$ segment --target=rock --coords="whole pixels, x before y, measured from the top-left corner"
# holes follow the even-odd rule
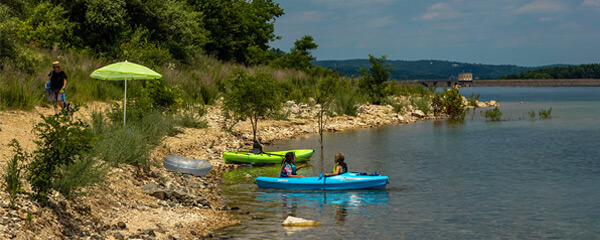
[[[118,222],[117,225],[118,228],[122,230],[125,229],[126,229],[126,224],[123,222]]]
[[[149,195],[153,196],[158,199],[162,200],[166,199],[167,195],[164,191],[160,190],[158,190],[154,192]]]
[[[159,188],[157,184],[153,183],[149,183],[145,185],[144,184],[143,189],[146,191],[150,192],[154,192],[158,190]]]
[[[170,240],[177,240],[181,239],[181,236],[178,234],[172,234],[174,235],[169,235],[168,238]]]
[[[252,175],[248,174],[246,174],[245,177],[247,179],[252,178]]]
[[[426,115],[422,112],[424,111],[419,110],[415,110],[412,114],[412,115],[420,118],[424,118]]]
[[[176,189],[178,190],[174,190],[171,194],[172,198],[180,199],[180,200],[185,197],[186,197],[187,194],[182,190]]]
[[[492,106],[495,106],[496,105],[496,101],[494,100],[492,100],[488,103]]]
[[[303,219],[301,218],[290,216],[289,216],[283,221],[282,225],[285,226],[298,226],[309,227],[318,226],[322,224],[322,223],[316,221]]]
[[[144,231],[144,234],[151,237],[156,237],[156,235],[153,229],[146,229],[148,230]]]

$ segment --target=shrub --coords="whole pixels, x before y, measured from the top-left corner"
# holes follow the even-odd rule
[[[107,165],[102,163],[90,155],[85,155],[80,158],[76,159],[72,164],[60,166],[57,171],[61,177],[57,179],[53,182],[53,188],[55,189],[68,199],[72,199],[77,196],[81,195],[81,189],[84,187],[92,186],[100,182],[102,182],[109,169]]]
[[[431,111],[431,106],[429,102],[429,98],[427,97],[422,97],[418,98],[412,98],[411,100],[411,104],[417,107],[417,109],[421,110],[425,115],[428,115]]]
[[[538,116],[542,119],[547,119],[552,118],[551,111],[552,113],[552,108],[547,109],[549,110],[543,110],[543,109],[539,111],[538,112]]]
[[[498,108],[498,107],[493,108],[495,109],[490,109],[486,110],[484,115],[487,121],[488,118],[489,120],[490,121],[500,121],[503,114]]]
[[[24,191],[22,190],[21,175],[22,165],[25,161],[27,159],[27,155],[23,151],[19,143],[15,138],[8,144],[15,149],[12,150],[16,153],[12,156],[14,157],[8,161],[3,173],[2,176],[3,185],[5,190],[9,195],[10,199],[10,207],[14,207],[18,193]]]
[[[357,116],[357,106],[363,102],[363,96],[360,92],[358,87],[353,80],[343,79],[340,84],[335,93],[335,97],[332,106],[334,112],[340,115],[342,114],[350,116]]]
[[[468,105],[470,106],[477,107],[477,103],[480,96],[479,92],[476,96],[473,92],[470,97],[466,100],[468,100]]]
[[[145,166],[148,164],[150,145],[145,136],[137,131],[129,130],[115,124],[118,126],[113,126],[103,131],[103,133],[99,138],[93,150],[97,152],[99,157],[113,167],[117,167],[123,164],[129,164],[135,166]]]
[[[441,98],[441,105],[445,112],[450,118],[454,119],[463,120],[466,113],[465,108],[462,101],[462,95],[459,94],[457,88],[450,88],[443,92]]]
[[[41,88],[37,91],[33,90],[29,82],[21,82],[14,78],[10,80],[0,77],[2,81],[3,86],[0,90],[0,109],[20,109],[29,110],[33,109],[35,105],[39,103],[42,97],[43,91]]]
[[[79,120],[73,121],[65,112],[61,112],[58,117],[52,116],[48,117],[41,115],[42,121],[35,126],[35,130],[39,140],[35,141],[37,148],[33,154],[33,160],[28,167],[29,173],[28,179],[34,192],[34,198],[44,205],[47,203],[47,194],[53,187],[56,180],[62,178],[62,172],[56,169],[60,166],[68,166],[73,164],[92,149],[95,140],[95,136],[85,123]],[[76,104],[73,108],[73,112],[77,111],[79,107]]]
[[[191,128],[207,128],[209,124],[205,121],[198,119],[205,114],[205,110],[203,106],[199,107],[187,106],[184,110],[179,116],[178,120],[178,124],[184,127]]]
[[[528,112],[528,114],[530,118],[530,119],[535,120],[535,118],[536,114],[534,110],[530,110],[532,111]]]

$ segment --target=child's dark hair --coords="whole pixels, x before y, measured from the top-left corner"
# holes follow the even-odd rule
[[[282,160],[282,164],[284,164],[286,162],[291,163],[292,160],[295,155],[295,153],[293,152],[287,152],[285,155],[284,159]]]
[[[339,152],[335,154],[334,159],[336,163],[343,163],[345,159],[345,157],[343,153]]]

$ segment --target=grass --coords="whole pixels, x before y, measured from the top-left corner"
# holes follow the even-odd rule
[[[496,108],[486,110],[484,114],[486,120],[491,121],[501,121],[501,118],[503,114],[498,108],[499,107],[494,107]]]
[[[552,109],[551,106],[548,110],[544,110],[544,109],[538,111],[538,115],[540,118],[541,119],[548,119],[552,118],[551,111],[552,113]]]

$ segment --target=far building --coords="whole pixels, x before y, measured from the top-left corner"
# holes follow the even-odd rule
[[[472,87],[473,83],[473,74],[471,73],[459,73],[458,76],[458,84],[463,87]]]

